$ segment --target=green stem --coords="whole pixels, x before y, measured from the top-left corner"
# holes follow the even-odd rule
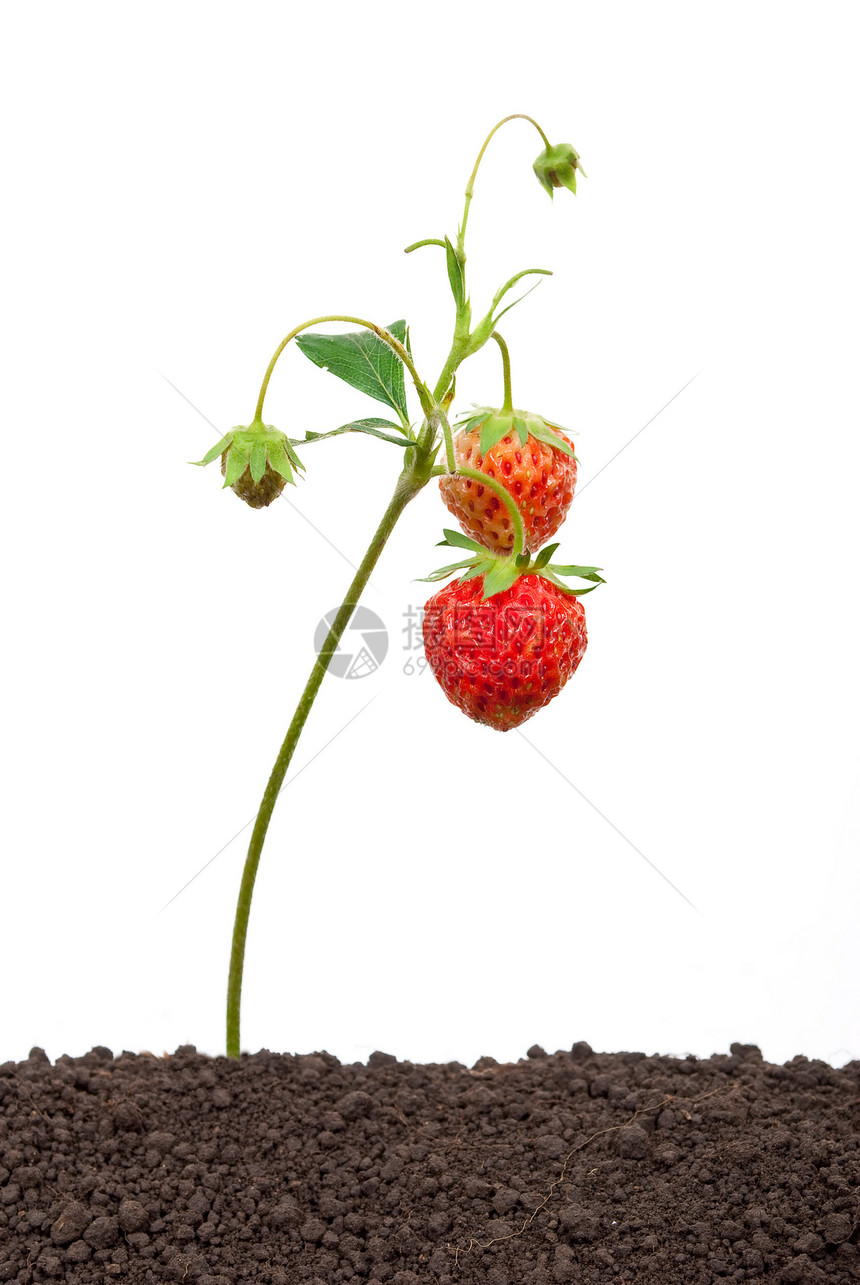
[[[408,503],[429,479],[430,471],[410,464],[401,472],[392,498],[334,621],[309,677],[268,781],[254,826],[244,867],[235,917],[229,972],[227,1004],[227,1057],[238,1058],[240,1053],[240,1007],[246,938],[253,891],[261,854],[275,804],[302,730],[329,664],[391,531]]]
[[[500,498],[507,508],[514,530],[514,545],[509,556],[516,557],[522,554],[524,545],[524,529],[521,516],[517,507],[512,498],[504,486],[495,479],[480,471],[461,465],[457,465],[455,475],[469,478],[493,491]]]
[[[504,118],[495,125],[486,138],[480,150],[466,188],[464,213],[458,236],[458,254],[464,259],[463,251],[466,228],[476,178],[480,164],[491,140],[497,131],[506,123],[515,119],[523,119],[531,123],[536,129],[540,135],[546,148],[550,147],[549,141],[544,132],[534,119],[524,114],[513,114]]]
[[[430,245],[437,246],[445,249],[445,241],[437,238],[427,238],[413,243],[405,248],[404,252],[408,254],[419,248]]]
[[[450,388],[452,377],[461,363],[470,353],[468,340],[465,342],[455,337],[450,351],[433,393],[436,403],[441,402]]]
[[[305,329],[322,323],[335,321],[359,325],[373,332],[392,349],[406,367],[412,377],[425,415],[429,414],[433,407],[433,402],[428,389],[420,377],[407,350],[389,331],[369,321],[349,315],[335,314],[315,318],[293,329],[282,341],[274,353],[264,376],[254,416],[254,422],[262,421],[263,405],[271,376],[278,359],[289,342]]]
[[[501,409],[501,413],[513,413],[511,386],[511,373],[509,351],[506,343],[502,337],[497,331],[493,331],[491,337],[496,341],[500,348],[502,356],[504,384],[504,401]]]

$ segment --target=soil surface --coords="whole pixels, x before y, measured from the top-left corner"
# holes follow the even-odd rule
[[[755,1046],[733,1045],[731,1053],[697,1061],[632,1053],[598,1054],[579,1042],[570,1050],[549,1055],[536,1046],[517,1064],[413,1065],[376,1052],[366,1064],[343,1064],[325,1052],[297,1057],[264,1051],[237,1061],[199,1055],[191,1045],[163,1057],[96,1048],[82,1057],[50,1060],[37,1047],[26,1062],[0,1065],[0,1281],[139,1282],[184,1281],[207,1285],[367,1282],[505,1285],[649,1281],[701,1285],[716,1281],[811,1283],[860,1281],[860,1061],[838,1070],[800,1056],[784,1066],[765,1064]]]

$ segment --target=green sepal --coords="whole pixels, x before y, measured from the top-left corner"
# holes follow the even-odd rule
[[[532,558],[525,552],[514,558],[509,555],[493,553],[460,532],[444,529],[445,538],[439,545],[464,548],[475,554],[470,559],[441,568],[420,579],[427,582],[440,580],[457,571],[462,571],[457,582],[461,584],[483,575],[482,601],[508,590],[521,576],[538,575],[572,596],[581,596],[592,591],[606,580],[598,574],[601,568],[591,566],[551,564],[549,560],[558,548],[558,543],[546,546]],[[593,582],[588,588],[573,589],[561,580],[560,576],[573,576]]]
[[[595,590],[600,584],[604,584],[605,580],[598,573],[602,568],[587,566],[550,564],[541,568],[540,574],[567,593],[573,596],[582,596]],[[560,576],[572,576],[594,582],[588,588],[574,589],[561,581]],[[557,545],[550,548],[558,548]],[[543,549],[541,553],[547,552]]]
[[[288,459],[293,466],[304,471],[305,467],[297,455],[290,440],[284,436],[282,440],[283,447]]]
[[[571,596],[582,596],[595,590],[599,584],[592,584],[589,588],[573,589],[560,580],[547,568],[541,573],[545,578]],[[600,579],[601,584],[606,582]]]
[[[530,431],[532,436],[571,457],[575,457],[575,450],[552,429],[556,428],[564,432],[572,432],[573,430],[561,429],[561,426],[551,425],[547,420],[531,425]],[[533,417],[539,420],[540,417]]]
[[[460,532],[449,529],[442,529],[445,539],[437,543],[437,547],[446,546],[466,549],[479,554],[484,554],[488,551],[480,543]]]
[[[510,588],[519,577],[521,573],[514,560],[509,557],[505,559],[495,559],[492,565],[484,574],[483,600],[487,599]]]
[[[523,417],[513,413],[512,420],[513,426],[519,436],[521,448],[526,446],[529,434],[529,429]]]
[[[552,555],[559,546],[557,542],[556,544],[546,546],[536,555],[533,567],[534,570],[539,570],[546,566],[549,562]]]
[[[604,583],[601,577],[597,574],[602,568],[589,566],[569,565],[565,566],[552,564],[549,569],[557,575],[570,576],[575,576]]]
[[[242,476],[248,467],[250,459],[251,447],[243,443],[239,444],[234,441],[228,453],[225,473],[224,488],[233,486]]]
[[[445,578],[457,570],[472,567],[473,563],[471,559],[463,561],[440,568],[425,577],[415,578],[423,582],[430,582]]]
[[[253,443],[250,453],[250,469],[252,479],[256,485],[262,478],[266,469],[267,443],[263,440],[260,440]]]
[[[274,472],[285,478],[288,483],[294,483],[294,479],[287,450],[287,440],[269,446],[268,453],[269,463]]]
[[[492,407],[476,407],[471,415],[455,423],[455,428],[468,432],[480,427],[481,431],[480,450],[484,456],[507,435],[517,431],[522,448],[527,444],[528,435],[547,444],[572,458],[576,458],[574,450],[559,434],[576,432],[548,421],[542,416],[535,413],[516,410],[510,413]]]
[[[233,434],[235,430],[231,430],[213,447],[211,448],[201,460],[192,462],[198,466],[205,466],[212,462],[225,451],[233,439]]]

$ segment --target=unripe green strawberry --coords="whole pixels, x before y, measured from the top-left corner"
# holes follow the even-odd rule
[[[572,443],[559,428],[537,415],[519,411],[509,413],[482,407],[453,438],[455,463],[485,473],[503,485],[519,508],[524,528],[524,551],[535,552],[560,528],[572,503],[578,470]],[[458,520],[464,532],[495,552],[508,552],[514,545],[514,531],[506,506],[495,493],[472,479],[447,475],[440,478],[440,493],[447,507]]]
[[[263,476],[256,482],[252,476],[249,463],[244,472],[232,485],[233,492],[253,509],[267,507],[270,503],[281,495],[287,483],[287,479],[272,469],[271,465],[267,462]],[[221,457],[221,473],[226,477],[228,462],[228,454],[226,450]]]
[[[552,198],[554,188],[564,187],[576,194],[576,172],[578,171],[587,177],[581,165],[579,155],[570,144],[562,144],[555,146],[547,146],[534,163],[534,172],[544,188]]]
[[[519,726],[555,698],[578,667],[587,646],[585,612],[579,598],[537,573],[519,576],[509,588],[483,600],[483,575],[448,585],[426,603],[423,629],[426,658],[447,698],[473,720],[503,732]]]
[[[197,463],[204,466],[221,455],[221,471],[225,479],[224,486],[232,488],[235,494],[252,508],[266,507],[282,493],[287,482],[294,484],[293,467],[303,468],[288,438],[272,426],[257,421],[248,427],[239,426],[228,433]]]

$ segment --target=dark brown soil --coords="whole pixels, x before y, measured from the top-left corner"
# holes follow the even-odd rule
[[[766,1064],[752,1045],[701,1061],[631,1053],[597,1054],[582,1042],[549,1057],[536,1046],[517,1064],[414,1065],[377,1052],[364,1064],[343,1065],[327,1052],[297,1057],[262,1052],[236,1062],[199,1055],[191,1045],[163,1057],[95,1049],[81,1058],[61,1057],[53,1067],[40,1048],[25,1062],[0,1065],[0,1281],[139,1282],[186,1281],[207,1285],[367,1282],[508,1285],[553,1285],[557,1282],[844,1282],[860,1280],[860,1061],[838,1070],[800,1056],[784,1066]]]

